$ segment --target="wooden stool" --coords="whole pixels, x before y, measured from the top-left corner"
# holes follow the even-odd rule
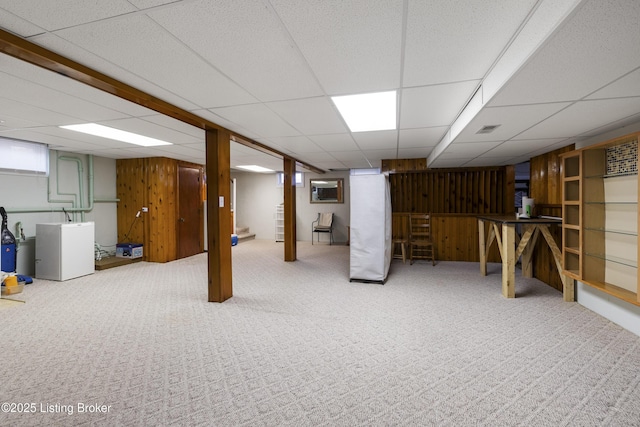
[[[392,242],[392,258],[397,259],[402,259],[403,263],[406,263],[406,250],[407,240],[405,239],[393,239]],[[396,249],[396,244],[400,244],[401,251],[401,255],[396,254],[395,248]]]

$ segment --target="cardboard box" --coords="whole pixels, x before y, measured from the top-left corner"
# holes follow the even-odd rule
[[[116,245],[116,257],[129,258],[133,259],[137,258],[141,258],[143,255],[143,245],[136,243],[122,243]]]

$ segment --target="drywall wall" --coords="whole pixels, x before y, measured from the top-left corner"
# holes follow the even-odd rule
[[[349,208],[350,204],[349,187],[349,172],[333,172],[322,175],[308,173],[304,173],[304,187],[296,187],[296,232],[298,241],[311,241],[311,224],[316,219],[319,212],[334,212],[334,240],[338,243],[345,243],[347,239],[347,225],[349,225]],[[275,214],[276,206],[283,203],[283,187],[277,185],[277,179],[276,174],[269,174],[232,172],[231,177],[236,179],[236,223],[238,227],[249,227],[251,232],[256,234],[257,239],[275,240]],[[344,178],[344,203],[316,204],[310,203],[309,182],[312,178],[328,179],[333,178]],[[320,235],[321,243],[327,242],[327,236]]]
[[[15,223],[20,223],[25,237],[30,240],[21,251],[18,246],[17,265],[24,270],[31,270],[34,261],[22,259],[24,257],[32,257],[33,240],[37,223],[58,222],[66,222],[66,215],[61,212],[42,211],[49,208],[59,210],[62,206],[66,209],[73,207],[86,207],[90,205],[88,197],[89,187],[89,156],[79,154],[59,152],[52,150],[50,154],[50,177],[30,176],[7,174],[0,174],[0,205],[8,211],[8,229],[19,238]],[[95,221],[96,242],[108,249],[115,251],[117,232],[116,215],[117,205],[114,201],[95,203],[92,210],[85,213],[84,217],[79,213],[69,214],[73,221]],[[98,157],[93,157],[94,186],[94,198],[115,200],[116,194],[115,160]],[[49,203],[48,198],[52,200],[66,200],[66,203]],[[17,271],[21,274],[33,275],[36,271]],[[84,196],[81,202],[78,196],[81,185]],[[78,180],[82,176],[82,183]]]

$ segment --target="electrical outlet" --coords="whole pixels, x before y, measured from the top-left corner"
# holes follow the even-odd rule
[[[148,211],[148,207],[142,207],[142,212],[147,213]]]

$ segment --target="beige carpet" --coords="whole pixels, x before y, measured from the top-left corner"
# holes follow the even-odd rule
[[[517,299],[508,300],[501,297],[499,265],[490,265],[490,275],[482,278],[477,264],[448,262],[405,264],[395,259],[386,285],[348,283],[349,247],[298,243],[298,262],[283,263],[283,245],[269,241],[254,240],[233,247],[234,297],[223,304],[207,303],[206,254],[166,264],[136,263],[65,282],[35,281],[20,295],[27,303],[0,314],[4,327],[0,335],[0,395],[3,402],[34,403],[32,413],[0,413],[0,425],[15,426],[71,425],[122,426],[387,426],[391,425],[582,426],[640,426],[640,338],[575,303],[563,303],[561,293],[533,279],[516,278]]]

